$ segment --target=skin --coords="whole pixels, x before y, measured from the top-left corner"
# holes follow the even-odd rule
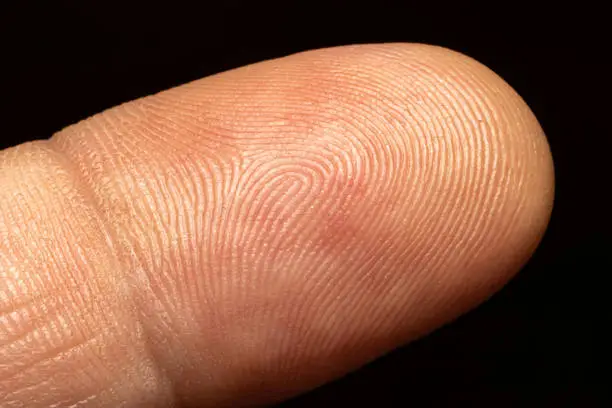
[[[524,264],[538,244],[548,222],[553,198],[553,167],[547,141],[536,119],[522,99],[501,79],[480,63],[448,49],[415,44],[389,44],[342,47],[311,51],[230,71],[118,106],[65,129],[47,139],[0,151],[0,407],[88,407],[247,406],[279,401],[343,375],[467,312],[503,286]]]

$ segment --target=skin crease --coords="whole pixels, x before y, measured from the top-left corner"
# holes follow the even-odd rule
[[[281,400],[333,379],[448,322],[488,298],[516,273],[535,249],[548,222],[553,196],[553,167],[546,138],[529,108],[503,80],[474,60],[446,49],[414,43],[339,47],[302,53],[230,71],[113,108],[55,134],[50,140],[27,143],[0,153],[0,407],[58,407],[249,406]]]

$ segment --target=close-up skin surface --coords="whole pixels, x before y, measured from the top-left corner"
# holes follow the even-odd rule
[[[547,138],[526,103],[502,79],[477,61],[449,49],[419,44],[386,44],[337,47],[310,51],[225,72],[112,108],[56,133],[50,139],[26,143],[0,153],[0,407],[239,407],[277,402],[331,381],[394,349],[428,333],[468,311],[499,290],[527,262],[544,233],[552,209],[554,176]]]

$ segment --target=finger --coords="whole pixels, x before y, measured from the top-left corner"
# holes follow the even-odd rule
[[[12,188],[30,191],[28,205],[35,209],[51,207],[30,241],[0,258],[0,271],[35,283],[43,261],[23,254],[40,246],[58,246],[58,240],[42,242],[41,233],[50,229],[68,245],[49,268],[53,290],[31,283],[27,289],[13,289],[11,298],[66,306],[54,314],[32,313],[41,323],[20,316],[21,332],[36,332],[69,318],[82,337],[57,329],[58,347],[11,344],[10,365],[36,348],[54,363],[11,374],[11,385],[27,383],[17,395],[46,403],[61,397],[72,403],[89,398],[92,406],[124,402],[129,406],[180,403],[198,406],[236,406],[275,401],[326,382],[432,330],[476,305],[503,285],[531,255],[545,228],[551,207],[553,176],[551,158],[543,132],[525,103],[506,83],[482,65],[457,53],[431,46],[393,44],[325,49],[261,63],[201,80],[115,108],[61,131],[48,142],[18,147],[5,162],[25,166]],[[92,380],[75,379],[76,367]],[[5,225],[19,222],[9,210]],[[41,366],[35,357],[28,357],[31,367]],[[70,296],[61,288],[72,282]]]

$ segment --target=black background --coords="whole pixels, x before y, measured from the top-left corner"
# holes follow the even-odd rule
[[[437,3],[407,2],[287,1],[283,3],[261,2],[108,1],[3,1],[0,6],[1,84],[0,148],[35,139],[46,138],[59,129],[108,107],[204,76],[257,61],[324,46],[374,42],[421,42],[445,46],[476,58],[497,72],[521,94],[536,114],[548,136],[555,161],[557,182],[555,207],[549,231],[533,259],[505,289],[481,307],[431,335],[383,357],[359,371],[281,406],[285,407],[328,406],[362,404],[370,406],[569,407],[603,406],[604,390],[610,383],[603,330],[610,323],[605,309],[609,304],[604,279],[612,270],[608,252],[609,221],[605,210],[611,207],[602,192],[609,189],[610,92],[609,29],[605,11],[583,1],[562,9],[561,2],[521,4],[514,2],[489,2],[489,6],[470,6],[465,2]]]

